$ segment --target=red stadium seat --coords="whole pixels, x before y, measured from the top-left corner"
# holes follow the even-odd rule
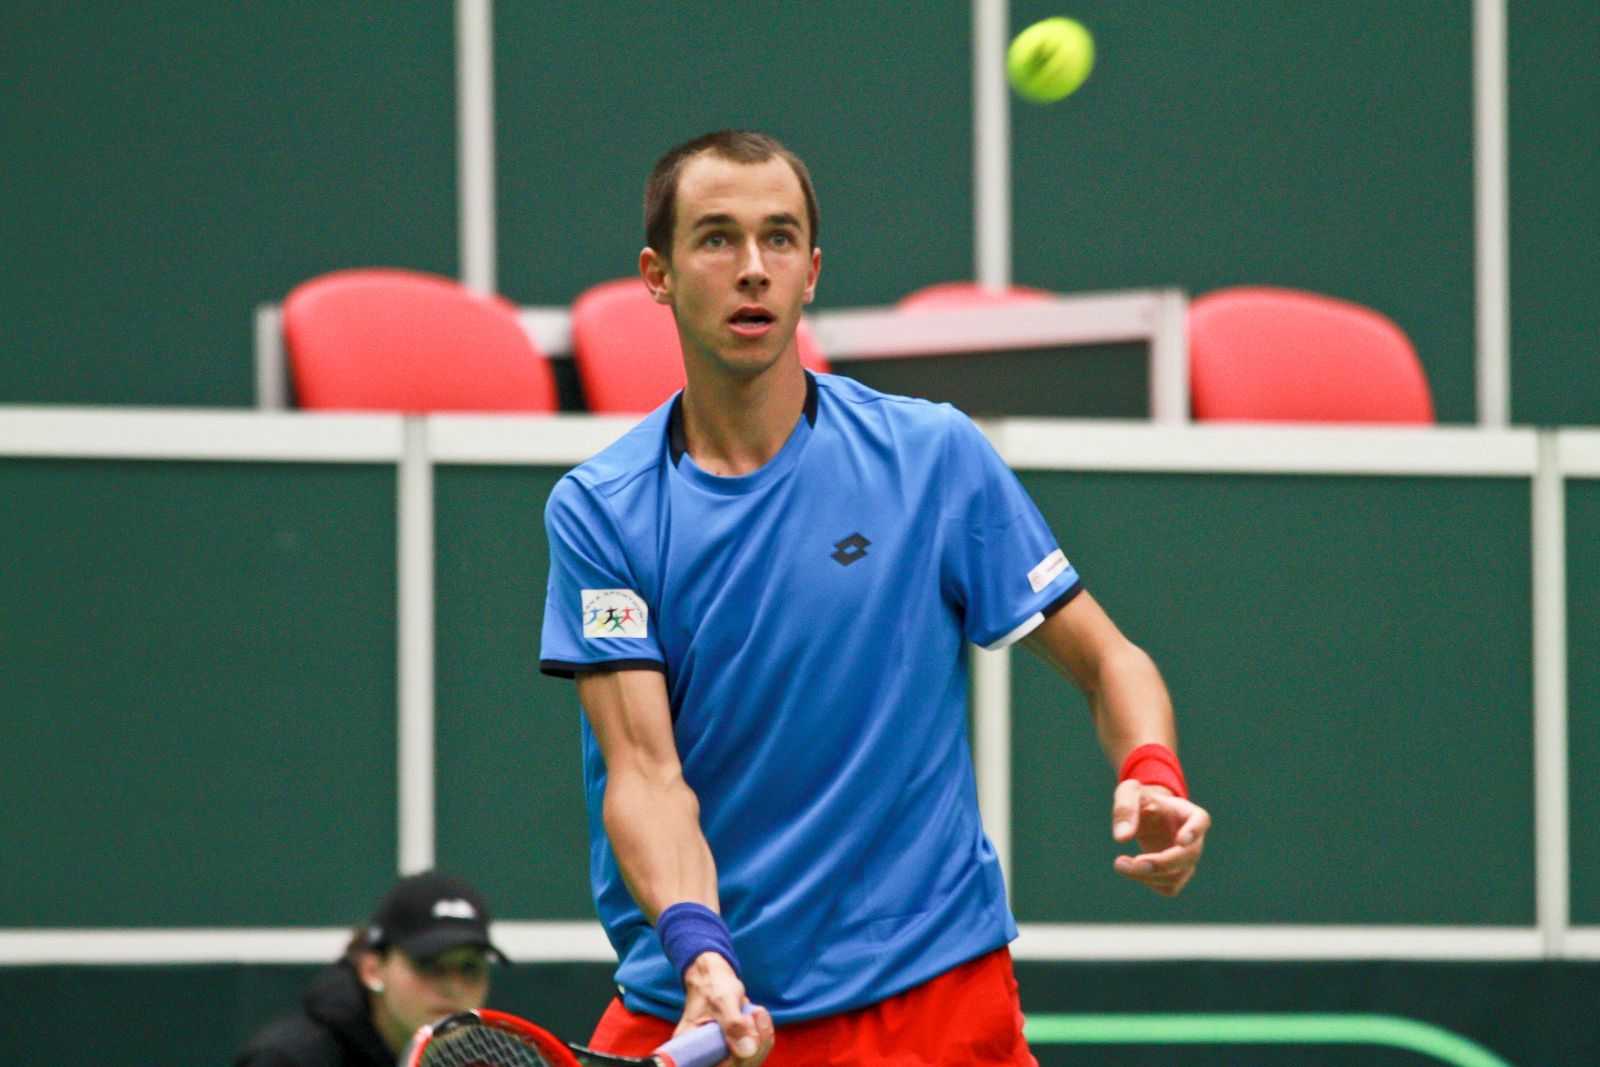
[[[577,370],[589,410],[595,413],[644,413],[658,407],[686,384],[676,325],[669,307],[655,302],[641,278],[626,278],[598,284],[580,295],[572,306],[572,338]],[[830,367],[817,348],[806,324],[802,321],[796,336],[803,365],[816,372],[827,373]]]
[[[1429,387],[1412,344],[1395,322],[1369,308],[1318,294],[1267,287],[1237,287],[1208,293],[1189,304],[1188,326],[1193,415],[1197,420],[1431,424],[1435,419]]]
[[[475,294],[454,281],[433,275],[390,269],[357,269],[334,272],[308,281],[291,292],[284,305],[284,332],[298,405],[306,409],[424,412],[554,412],[559,405],[553,368],[518,323],[515,307],[499,296]]]
[[[974,282],[951,282],[932,285],[916,290],[900,299],[895,306],[901,310],[938,310],[1020,303],[1035,303],[1054,298],[1055,294],[1031,287],[1011,286],[1001,289],[987,287]]]

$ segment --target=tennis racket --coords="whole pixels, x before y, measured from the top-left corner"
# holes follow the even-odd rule
[[[614,1056],[562,1042],[538,1026],[507,1013],[484,1009],[453,1014],[418,1030],[400,1060],[401,1067],[711,1067],[729,1054],[720,1027],[713,1021],[670,1040],[648,1058]]]

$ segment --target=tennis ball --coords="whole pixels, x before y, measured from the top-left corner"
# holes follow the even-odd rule
[[[1077,89],[1089,75],[1094,59],[1094,41],[1086,28],[1075,20],[1063,17],[1052,17],[1033,24],[1019,33],[1009,46],[1006,58],[1007,75],[1014,89],[1023,97],[1036,102],[1047,103],[1062,99]]]

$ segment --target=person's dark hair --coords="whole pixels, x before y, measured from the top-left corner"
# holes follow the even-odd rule
[[[368,927],[364,925],[354,930],[346,944],[342,957],[347,960],[353,965],[358,965],[362,956],[369,952],[377,952],[381,955],[386,955],[386,951],[373,948],[370,942]]]
[[[676,218],[676,193],[682,170],[689,161],[702,153],[709,152],[734,162],[744,164],[762,163],[774,158],[782,158],[795,173],[803,190],[807,212],[809,248],[816,248],[819,221],[817,202],[809,172],[802,160],[772,137],[756,132],[740,130],[724,130],[706,134],[672,148],[655,165],[646,183],[644,206],[646,244],[669,261]]]

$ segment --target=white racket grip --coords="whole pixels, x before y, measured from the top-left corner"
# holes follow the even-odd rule
[[[709,1022],[666,1042],[652,1054],[665,1067],[712,1067],[728,1055],[728,1047],[719,1025],[715,1022]]]

